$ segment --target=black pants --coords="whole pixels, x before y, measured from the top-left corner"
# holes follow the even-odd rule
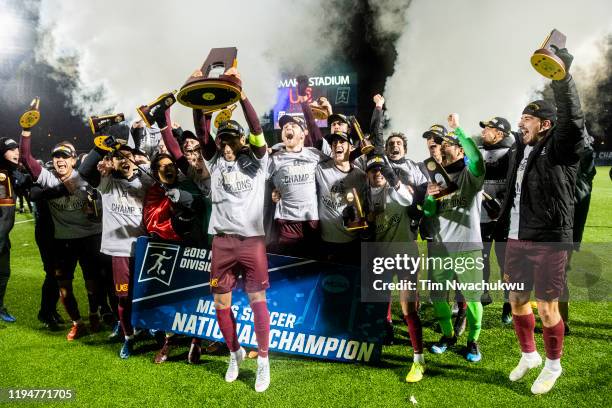
[[[55,275],[54,262],[54,241],[51,230],[51,234],[44,230],[35,229],[35,238],[39,251],[45,275],[41,290],[41,300],[40,311],[42,315],[49,316],[52,312],[56,311],[57,303],[59,299],[59,287]]]
[[[6,291],[7,286],[10,275],[10,246],[8,243],[0,252],[0,308],[4,307],[4,298]]]
[[[507,238],[500,227],[496,224],[498,223],[494,221],[487,223],[481,223],[481,236],[483,244],[483,256],[484,260],[483,281],[489,282],[491,270],[490,264],[491,252],[492,247],[495,246],[495,252],[500,271],[500,277],[503,282],[504,270],[505,253]],[[508,292],[504,291],[504,300],[508,302]]]

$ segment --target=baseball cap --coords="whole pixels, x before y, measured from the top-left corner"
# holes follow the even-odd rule
[[[328,135],[328,139],[330,144],[333,143],[334,140],[339,139],[351,143],[351,141],[349,137],[345,132],[338,131],[334,133]]]
[[[195,140],[199,142],[199,140],[195,134],[191,131],[190,130],[186,130],[182,132],[182,137],[184,142],[187,139],[191,139]]]
[[[2,154],[3,155],[6,151],[14,149],[19,147],[19,146],[15,140],[10,138],[3,137],[1,138],[0,139],[0,154]]]
[[[348,119],[345,115],[337,113],[333,113],[335,114],[330,115],[327,120],[327,121],[329,127],[334,121],[339,121],[350,125],[350,123]]]
[[[305,122],[303,118],[299,116],[295,116],[286,114],[279,119],[279,126],[281,129],[288,123],[296,123],[303,131],[305,128]]]
[[[437,124],[433,124],[429,129],[423,133],[422,137],[428,139],[432,137],[437,137],[441,138],[447,135],[447,131],[445,127],[441,125]]]
[[[511,130],[511,126],[508,120],[502,117],[493,117],[493,118],[479,122],[481,128],[490,127],[501,131],[507,135]]]
[[[51,155],[53,157],[61,156],[66,158],[70,157],[74,157],[76,153],[75,152],[73,148],[72,149],[69,145],[61,144],[57,144],[53,149]]]
[[[369,157],[368,158],[366,162],[366,172],[376,168],[380,168],[384,167],[385,162],[383,154],[377,152],[373,154]]]
[[[458,146],[462,146],[461,145],[458,138],[453,131],[441,137],[442,141],[452,145]]]
[[[522,114],[526,114],[534,116],[539,118],[543,120],[549,120],[555,123],[557,118],[556,111],[556,107],[548,101],[542,100],[537,100],[528,104],[523,110]]]
[[[225,137],[227,136],[240,137],[244,135],[244,130],[241,125],[237,122],[233,120],[227,120],[229,121],[222,122],[219,126],[217,133],[217,137]]]

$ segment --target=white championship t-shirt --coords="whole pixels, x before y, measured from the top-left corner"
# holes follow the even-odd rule
[[[332,159],[329,159],[319,165],[316,172],[316,178],[319,195],[318,196],[318,206],[322,240],[326,242],[341,243],[351,242],[358,237],[358,231],[347,231],[343,224],[342,213],[348,203],[346,199],[346,194],[355,188],[358,194],[362,194],[366,184],[366,177],[364,171],[352,166],[350,172],[343,172],[336,167]],[[362,204],[364,198],[360,196]]]
[[[519,228],[520,208],[521,188],[528,159],[534,147],[526,144],[523,157],[518,167],[515,185],[515,195],[513,205],[510,212],[510,226],[508,238],[518,240]]]
[[[246,237],[265,235],[263,223],[263,209],[268,160],[267,152],[260,160],[251,152],[252,159],[258,161],[260,167],[254,178],[244,173],[236,161],[229,162],[224,159],[222,154],[216,153],[210,161],[204,161],[211,175],[211,190],[212,212],[210,220],[208,233],[212,235],[223,234],[234,234]]]
[[[283,149],[270,155],[268,174],[275,188],[280,192],[281,198],[276,205],[274,219],[278,219],[294,221],[307,221],[319,219],[316,180],[315,174],[318,163],[325,161],[329,158],[316,148],[305,147],[299,152],[289,152]]]

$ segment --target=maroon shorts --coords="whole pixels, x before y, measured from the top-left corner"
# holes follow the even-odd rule
[[[210,284],[212,293],[222,294],[230,292],[236,287],[238,275],[242,274],[245,284],[245,292],[250,293],[264,290],[269,287],[268,266],[266,251],[265,240],[264,236],[244,237],[232,235],[215,235],[212,244],[212,254]]]
[[[524,283],[523,291],[530,291],[535,288],[535,299],[548,301],[558,299],[563,292],[565,281],[565,270],[567,259],[567,249],[562,247],[561,243],[545,243],[508,239],[506,249],[506,255],[504,267],[504,281],[511,283]],[[521,292],[519,289],[514,292]]]
[[[131,271],[132,261],[132,257],[122,257],[112,256],[112,264],[113,278],[115,286],[115,292],[118,297],[128,297],[130,292]]]

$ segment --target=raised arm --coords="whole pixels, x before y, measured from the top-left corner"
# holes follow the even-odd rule
[[[158,125],[160,129],[163,141],[170,155],[173,156],[179,169],[186,175],[189,168],[189,164],[182,152],[178,142],[174,134],[171,124],[172,123],[171,118],[170,110],[169,108],[165,110],[163,118],[158,119]]]
[[[552,81],[552,87],[557,108],[557,121],[556,125],[557,129],[554,133],[553,138],[553,144],[555,148],[557,159],[561,162],[571,164],[579,161],[579,155],[584,148],[583,137],[583,131],[585,124],[584,114],[581,108],[581,104],[573,77],[568,73],[563,80]],[[556,50],[556,55],[563,60],[568,72],[574,57],[565,48]]]
[[[39,176],[42,171],[42,167],[32,155],[31,150],[31,131],[23,129],[21,133],[20,142],[20,156],[23,162],[26,167],[31,173],[34,180],[38,179]]]
[[[455,129],[455,132],[464,151],[465,155],[469,160],[468,169],[473,176],[479,177],[485,175],[485,164],[482,155],[480,151],[476,145],[473,139],[466,135],[460,126]]]
[[[384,149],[383,134],[383,107],[385,100],[383,96],[377,93],[373,98],[375,105],[372,115],[370,125],[371,142],[375,148],[380,149]]]
[[[202,110],[198,109],[194,109],[193,112],[194,124],[195,130],[201,145],[203,158],[208,161],[212,159],[218,149],[214,139],[212,138],[210,134],[211,114],[204,114]]]
[[[304,141],[304,146],[311,147],[316,145],[323,137],[319,128],[316,123],[316,120],[308,102],[307,90],[308,84],[308,77],[303,75],[297,77],[297,86],[298,100],[300,104],[308,130],[308,135]]]

